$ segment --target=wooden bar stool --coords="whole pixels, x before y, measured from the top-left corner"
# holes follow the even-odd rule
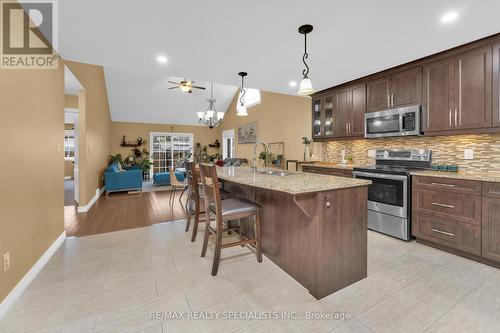
[[[186,219],[187,219],[185,232],[189,231],[192,215],[194,215],[194,221],[191,239],[193,243],[196,239],[196,237],[200,220],[200,215],[205,214],[204,222],[206,218],[205,209],[205,202],[204,193],[199,183],[198,177],[198,173],[196,169],[196,162],[186,162],[186,180],[188,185],[187,192],[187,200],[185,208],[186,212]]]
[[[186,181],[182,182],[179,181],[176,176],[173,168],[169,166],[170,180],[170,184],[172,188],[172,190],[169,201],[170,205],[174,206],[173,205],[175,197],[175,192],[178,188],[183,190],[179,198],[179,202],[180,202],[182,206],[182,202],[181,199],[184,193],[187,189],[187,183]]]
[[[206,253],[210,233],[214,233],[216,237],[215,251],[211,275],[215,276],[217,273],[220,259],[221,249],[236,246],[250,244],[254,244],[256,248],[257,261],[262,262],[260,226],[260,205],[247,200],[235,199],[229,199],[221,200],[221,195],[218,182],[216,167],[212,165],[206,165],[200,164],[200,168],[202,181],[205,197],[206,217],[207,221],[205,230],[203,246],[201,256],[204,257]],[[254,217],[255,238],[249,239],[245,238],[241,233],[241,218]],[[222,244],[222,235],[224,231],[228,231],[234,229],[240,229],[241,240],[235,242]],[[228,221],[240,220],[240,225],[235,228],[227,228]],[[212,228],[209,221],[211,216],[215,216],[216,227]]]

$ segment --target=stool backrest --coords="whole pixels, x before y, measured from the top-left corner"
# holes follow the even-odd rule
[[[171,167],[169,167],[170,180],[170,184],[174,186],[184,186],[184,184],[178,180],[175,174],[175,172],[173,168]]]
[[[215,205],[216,210],[215,212],[217,216],[217,222],[221,221],[221,212],[222,214],[221,205],[221,198],[216,167],[215,165],[200,164],[200,170],[205,197],[205,205],[207,213],[211,203]]]
[[[199,202],[200,197],[198,175],[196,169],[196,163],[194,162],[186,162],[186,178],[188,186],[187,192],[188,194],[189,199],[195,202],[195,203]]]

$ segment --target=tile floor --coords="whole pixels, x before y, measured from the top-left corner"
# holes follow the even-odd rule
[[[0,323],[0,332],[42,332],[146,332],[150,333],[189,332],[408,332],[500,332],[500,270],[430,248],[413,242],[407,243],[370,231],[368,239],[368,265],[369,277],[319,301],[315,299],[299,284],[266,258],[260,265],[248,249],[234,248],[222,251],[223,258],[217,277],[210,276],[212,248],[207,258],[200,258],[201,236],[194,244],[189,241],[189,234],[184,232],[185,221],[178,221],[140,228],[67,240]],[[213,319],[193,320],[162,317],[151,320],[151,312],[163,312],[178,311],[186,316],[189,311],[213,311],[221,316],[232,314],[248,315],[260,311],[288,311],[296,318],[289,320]],[[306,319],[306,312],[341,317],[330,319]]]

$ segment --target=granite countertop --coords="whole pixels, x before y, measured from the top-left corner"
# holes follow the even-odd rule
[[[255,187],[288,193],[294,195],[346,188],[370,185],[371,181],[359,179],[316,174],[291,171],[286,171],[287,175],[283,176],[262,174],[258,172],[254,172],[250,167],[218,167],[217,172],[220,179]]]
[[[500,182],[500,173],[483,170],[462,170],[458,172],[432,171],[431,170],[427,171],[415,171],[411,172],[411,175],[418,176],[438,177],[445,178],[458,179],[479,181],[492,182]]]

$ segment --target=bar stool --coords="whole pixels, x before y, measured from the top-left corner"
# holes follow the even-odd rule
[[[216,167],[212,165],[206,165],[200,164],[201,177],[205,196],[206,220],[207,220],[201,257],[205,257],[210,233],[214,233],[216,237],[215,251],[211,275],[215,276],[217,273],[220,259],[221,249],[231,247],[249,244],[254,244],[256,248],[256,255],[258,263],[262,262],[261,240],[260,229],[260,206],[248,200],[236,199],[229,199],[221,200],[221,196],[218,181]],[[254,217],[254,222],[255,238],[249,240],[241,234],[241,219],[249,217]],[[241,240],[235,242],[222,244],[222,232],[237,229],[240,229]],[[227,228],[228,222],[234,220],[240,220],[239,226],[235,228]],[[215,216],[216,227],[212,228],[209,221],[211,216]]]
[[[187,189],[187,183],[186,181],[182,182],[179,181],[176,176],[173,168],[169,166],[170,180],[170,184],[172,188],[172,190],[169,201],[170,205],[173,205],[175,196],[175,192],[178,188],[183,190],[179,198],[179,202],[182,204],[181,198]]]
[[[196,162],[186,162],[186,180],[188,185],[187,192],[187,200],[185,208],[186,212],[186,227],[185,231],[188,232],[190,227],[192,215],[194,215],[194,221],[192,234],[191,241],[194,242],[196,238],[198,227],[200,220],[200,214],[205,214],[204,222],[206,219],[204,193],[199,183],[198,178],[198,173],[196,169]]]

